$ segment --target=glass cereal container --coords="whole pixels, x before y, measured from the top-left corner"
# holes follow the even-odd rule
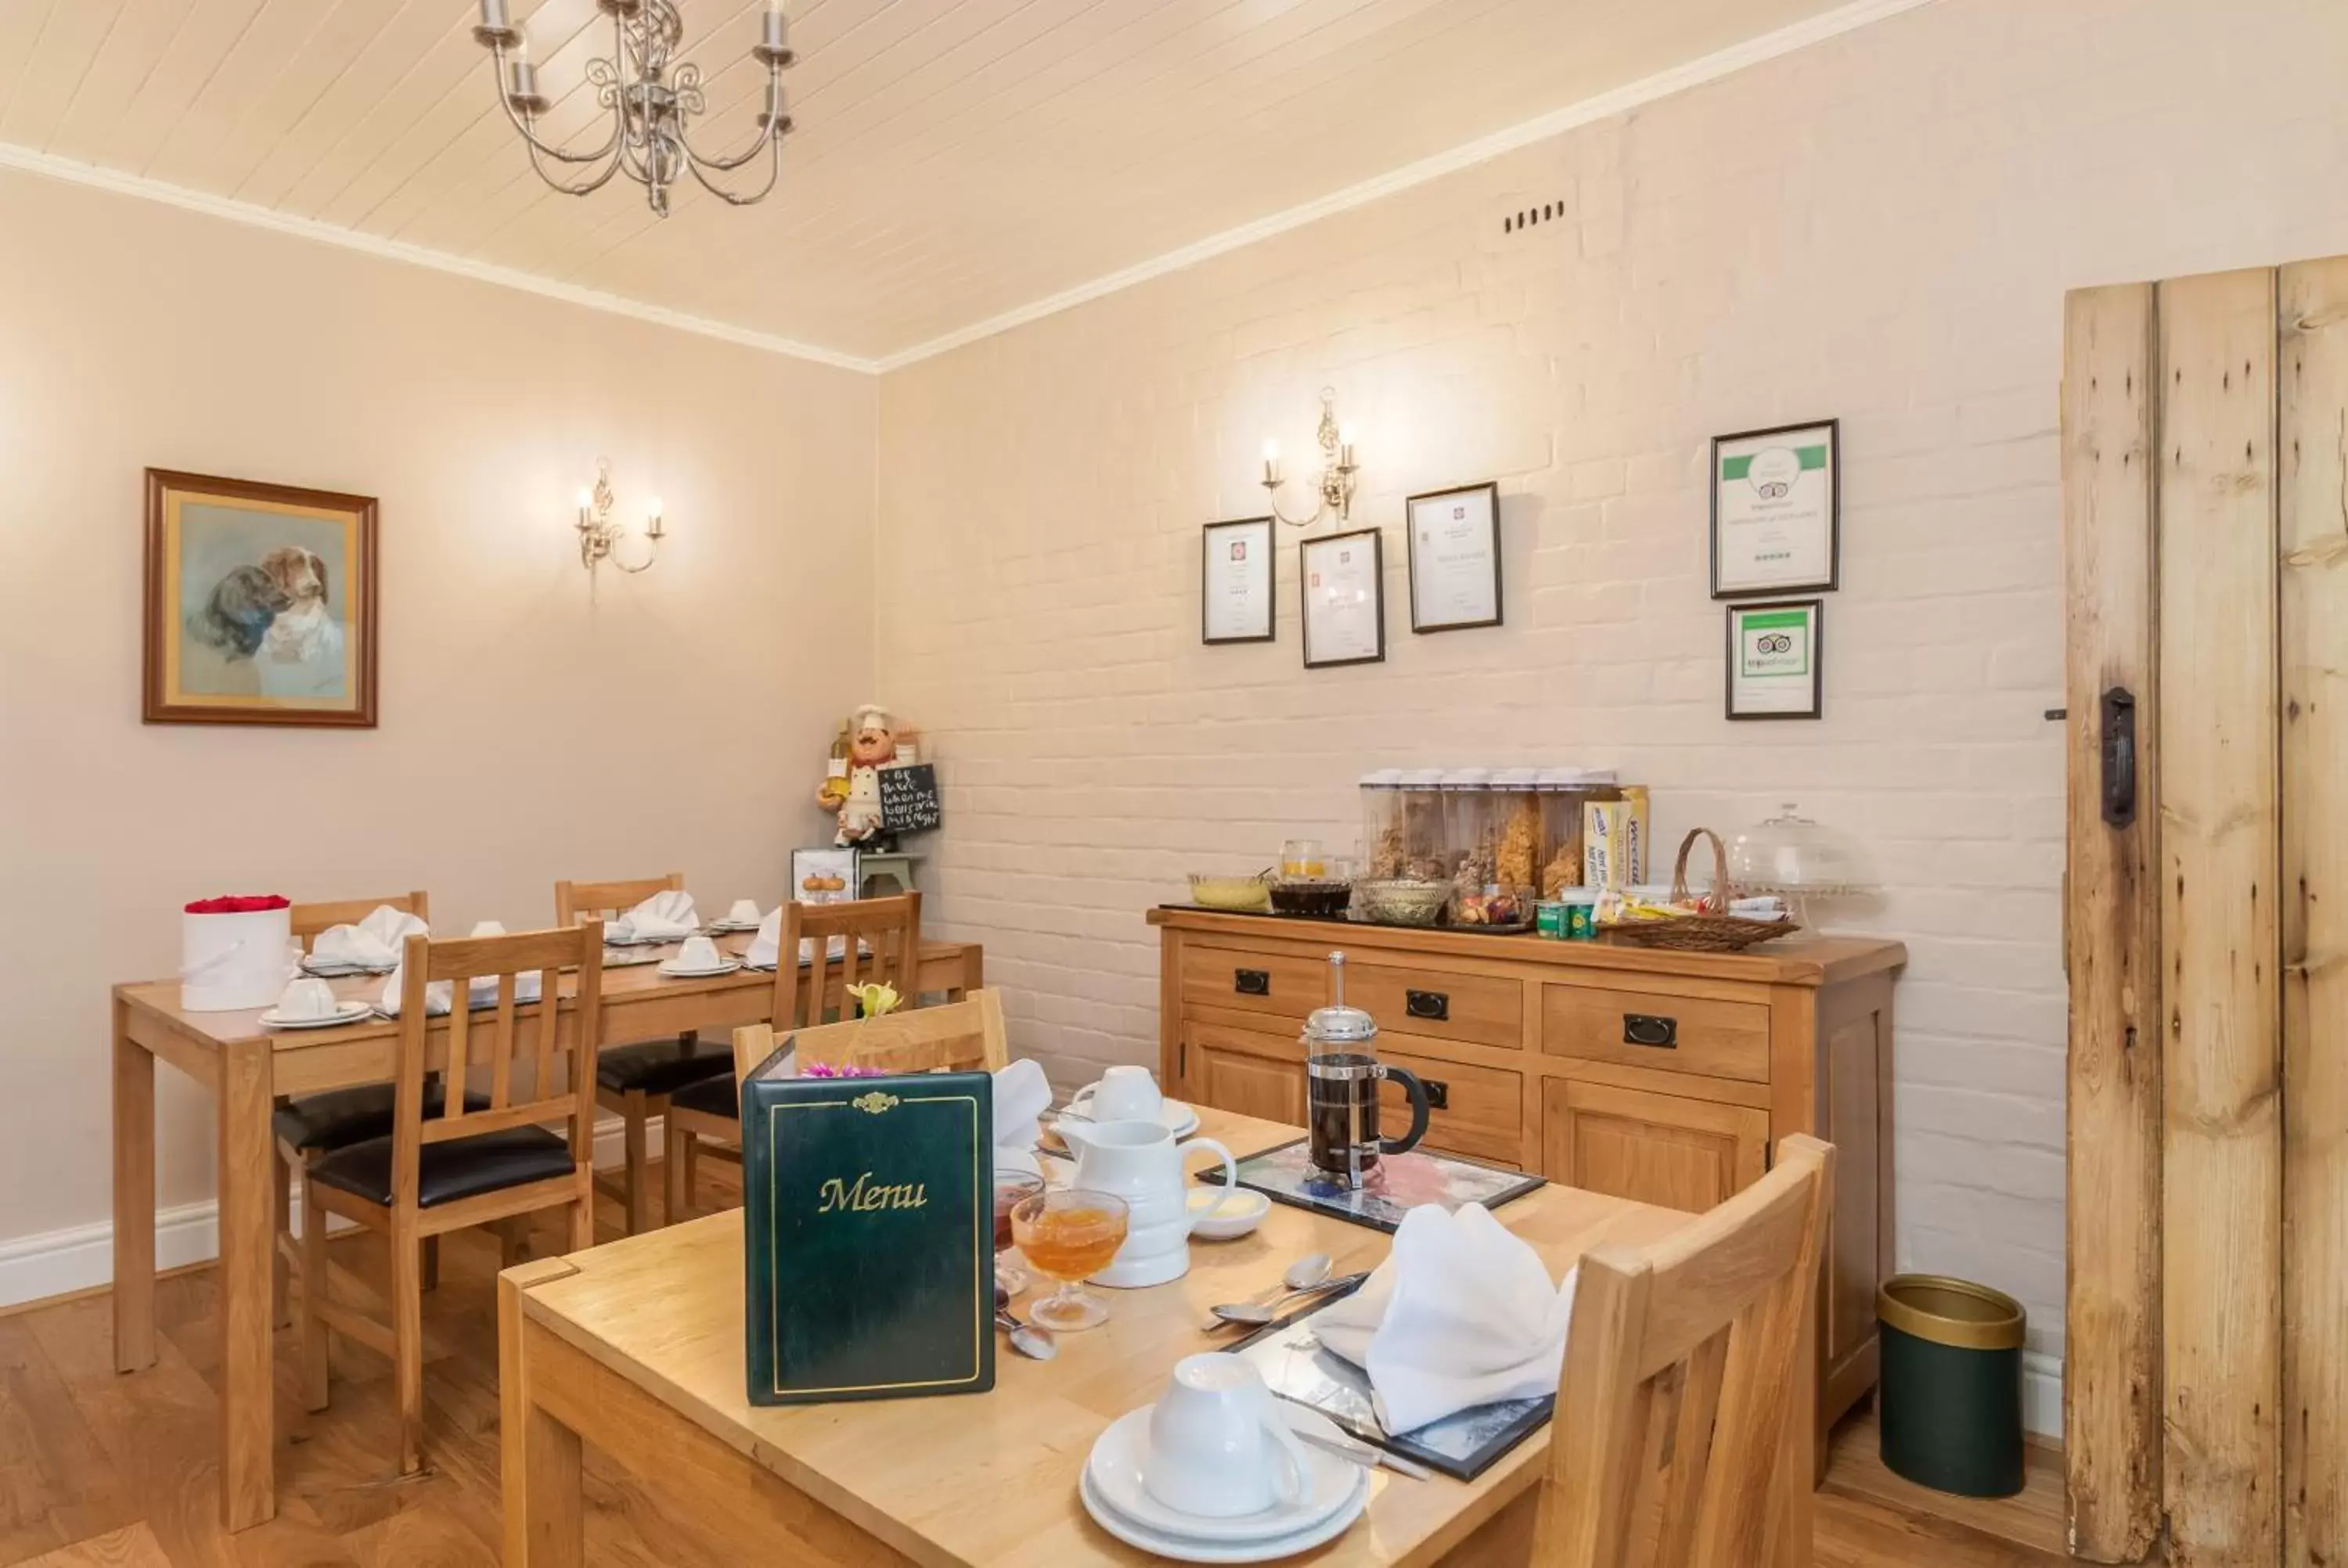
[[[1365,774],[1360,779],[1362,876],[1373,879],[1391,879],[1404,876],[1406,863],[1406,839],[1402,787],[1403,770],[1386,769]]]
[[[1612,770],[1591,770],[1569,767],[1551,767],[1540,770],[1537,782],[1542,825],[1538,897],[1552,900],[1581,883],[1583,871],[1584,804],[1592,800],[1619,800],[1622,794]]]
[[[1451,875],[1441,771],[1426,769],[1403,772],[1399,786],[1403,835],[1403,863],[1399,876],[1417,880],[1448,880]]]
[[[1492,774],[1490,809],[1494,825],[1493,884],[1527,905],[1538,895],[1545,825],[1537,768],[1522,767],[1498,770]]]

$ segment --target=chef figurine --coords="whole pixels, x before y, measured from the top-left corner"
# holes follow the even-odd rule
[[[893,761],[896,744],[893,723],[886,709],[870,703],[855,711],[845,777],[829,777],[819,793],[819,804],[838,813],[837,845],[866,845],[880,837],[883,817],[878,770]]]

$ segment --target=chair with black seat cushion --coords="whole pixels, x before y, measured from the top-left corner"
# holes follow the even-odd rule
[[[792,900],[783,905],[769,1027],[785,1035],[848,1012],[845,988],[864,983],[888,984],[904,995],[908,1006],[917,1005],[921,895],[916,892],[891,897],[809,906]],[[742,1065],[736,1061],[736,1072],[708,1078],[672,1092],[664,1124],[664,1204],[673,1220],[697,1206],[697,1161],[702,1149],[728,1161],[739,1161],[738,1110],[734,1087]],[[794,960],[803,940],[827,956],[803,966]],[[828,956],[834,939],[841,945],[839,958]],[[740,1050],[741,1031],[736,1030],[736,1050]]]
[[[299,1244],[291,1228],[290,1200],[293,1173],[336,1148],[390,1132],[394,1087],[386,1083],[357,1086],[300,1098],[278,1097],[273,1120],[275,1151],[276,1255],[274,1275],[275,1320],[281,1327],[291,1323],[287,1288],[290,1275],[298,1268]],[[386,906],[429,922],[428,893],[417,890],[381,897],[294,904],[289,911],[292,938],[305,954],[310,951],[317,936],[332,927],[356,924],[377,907]],[[429,1249],[424,1272],[427,1290],[437,1280],[437,1250]],[[427,1095],[439,1093],[437,1080],[427,1084]]]
[[[592,1245],[593,1100],[587,1088],[601,1020],[602,925],[594,921],[561,930],[440,941],[411,937],[405,950],[393,1129],[389,1135],[344,1146],[306,1165],[304,1173],[304,1278],[301,1360],[305,1407],[323,1410],[328,1400],[328,1332],[339,1332],[391,1357],[401,1418],[401,1474],[421,1469],[422,1254],[429,1240],[455,1229],[517,1221],[551,1207],[565,1210],[567,1251]],[[323,1222],[327,1214],[343,1215],[388,1239],[391,1323],[384,1324],[332,1297]],[[468,1094],[427,1109],[427,1055],[435,1036],[443,1037],[449,1075],[459,1082],[478,1070],[490,1081],[485,1104]],[[574,999],[566,1030],[559,1008],[562,969],[576,967]],[[430,1016],[427,987],[446,982],[454,1006],[441,1019]],[[473,981],[494,981],[493,1007],[475,1015]],[[519,982],[535,973],[541,999],[521,1003]]]
[[[623,1117],[624,1158],[622,1180],[598,1177],[598,1188],[623,1208],[624,1234],[633,1235],[646,1227],[650,1198],[648,1174],[648,1123],[653,1116],[666,1116],[669,1095],[685,1085],[727,1073],[731,1054],[721,1042],[703,1042],[695,1030],[666,1039],[628,1043],[604,1049],[598,1054],[596,1078],[599,1102]],[[664,891],[684,891],[684,875],[673,872],[665,876],[603,882],[557,882],[555,889],[556,924],[569,927],[583,919],[613,917]],[[680,1215],[669,1211],[663,1219],[671,1224]]]

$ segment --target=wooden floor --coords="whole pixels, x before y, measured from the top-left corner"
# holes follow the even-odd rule
[[[211,1271],[200,1268],[159,1286],[159,1365],[127,1378],[111,1370],[109,1301],[103,1294],[0,1317],[0,1564],[36,1563],[42,1568],[407,1568],[497,1564],[499,1536],[493,1240],[467,1233],[446,1239],[441,1287],[427,1299],[427,1475],[400,1481],[388,1363],[358,1347],[335,1347],[332,1408],[317,1417],[300,1410],[284,1335],[278,1365],[280,1516],[269,1524],[232,1538],[220,1531],[216,1486],[217,1301]],[[1863,1416],[1840,1433],[1818,1515],[1818,1568],[1871,1568],[1911,1563],[1959,1568],[2038,1568],[2063,1562],[2059,1465],[2035,1451],[2029,1490],[2011,1502],[1978,1503],[1924,1491],[1891,1477],[1874,1457],[1874,1430]],[[729,1562],[660,1496],[591,1456],[588,1475],[590,1561],[637,1568]],[[365,1279],[383,1281],[381,1244],[355,1235],[335,1243],[339,1260]]]

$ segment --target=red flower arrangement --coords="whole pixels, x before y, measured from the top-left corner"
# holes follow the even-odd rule
[[[268,895],[264,896],[225,896],[196,900],[186,905],[183,911],[190,914],[242,913],[273,910],[290,907],[291,901],[283,896]]]

